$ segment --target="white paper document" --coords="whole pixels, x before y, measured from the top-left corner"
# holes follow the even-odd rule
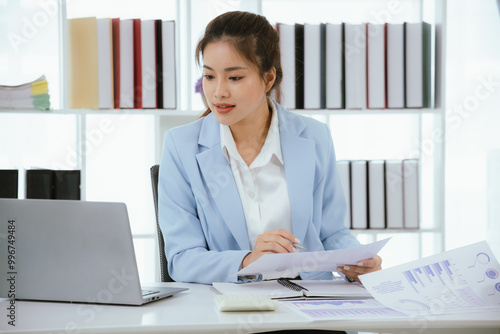
[[[500,266],[487,243],[483,241],[471,245],[448,251],[387,269],[359,276],[361,281],[367,290],[380,302],[389,308],[409,314],[436,314],[493,310],[500,310]]]
[[[336,271],[337,266],[349,264],[353,265],[362,260],[369,259],[376,255],[389,240],[389,238],[369,244],[343,249],[324,251],[289,253],[266,254],[238,272],[237,275],[249,275],[268,274],[279,275],[286,277],[287,273],[299,272],[322,271]]]

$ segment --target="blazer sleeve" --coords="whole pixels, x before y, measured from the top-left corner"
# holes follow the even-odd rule
[[[320,238],[326,250],[330,250],[354,247],[360,244],[345,225],[344,222],[346,211],[346,203],[339,174],[336,163],[336,157],[330,130],[326,124],[324,124],[326,131],[324,142],[326,143],[325,161],[324,162],[325,167],[323,176],[314,191],[315,212],[320,212]]]
[[[225,250],[221,251],[209,250],[204,232],[197,214],[197,204],[189,180],[190,173],[196,173],[195,164],[186,169],[183,164],[171,132],[166,132],[159,174],[159,222],[165,241],[165,251],[170,275],[175,281],[194,282],[208,284],[215,282],[238,282],[238,278],[235,274],[240,268],[241,263],[249,250]]]

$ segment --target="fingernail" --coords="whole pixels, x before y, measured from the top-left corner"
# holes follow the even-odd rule
[[[293,252],[298,253],[298,248],[297,250],[294,246],[293,251]]]
[[[302,242],[297,238],[295,238],[294,243],[298,243],[297,244]]]
[[[363,262],[358,262],[357,265],[358,266],[362,267],[364,265]]]
[[[344,266],[343,269],[346,270],[350,270],[350,267],[348,266]]]

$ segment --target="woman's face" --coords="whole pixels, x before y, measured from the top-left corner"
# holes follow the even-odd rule
[[[236,124],[243,125],[256,119],[256,117],[267,117],[269,110],[267,104],[266,92],[271,88],[274,81],[274,77],[273,72],[266,76],[266,82],[263,81],[256,67],[250,64],[243,58],[239,56],[230,43],[222,41],[208,43],[203,52],[203,64],[204,71],[203,90],[209,106],[217,120],[222,124],[231,126]]]

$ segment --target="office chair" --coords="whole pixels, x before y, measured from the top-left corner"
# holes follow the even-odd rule
[[[158,185],[159,165],[155,165],[150,168],[153,195],[155,211],[157,230],[160,260],[161,280],[163,282],[175,282],[170,276],[168,272],[167,261],[165,254],[164,245],[165,247],[163,235],[159,225],[158,206]]]

